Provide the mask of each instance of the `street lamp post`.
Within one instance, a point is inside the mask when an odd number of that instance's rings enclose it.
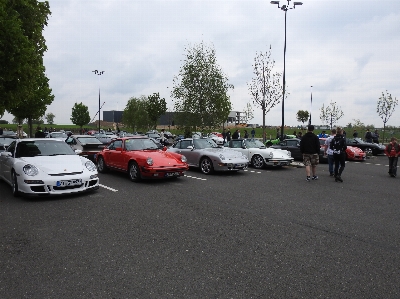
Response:
[[[279,1],[272,1],[269,3],[273,4],[277,4],[280,9],[285,12],[285,30],[284,49],[284,61],[283,80],[283,89],[282,108],[282,119],[281,136],[281,140],[283,140],[284,130],[284,110],[285,92],[285,88],[286,84],[285,77],[285,65],[286,45],[286,15],[288,10],[290,9],[294,9],[296,5],[301,5],[304,3],[300,2],[293,2],[293,7],[290,7],[290,1],[292,0],[286,0],[288,5],[284,5],[280,6]]]
[[[99,107],[98,113],[99,115],[99,122],[98,129],[99,127],[99,132],[100,134],[101,126],[101,117],[100,113],[101,107],[100,90],[100,76],[99,79],[99,103],[98,101]],[[92,71],[96,75],[101,76],[104,72],[105,71],[101,71],[96,70]]]

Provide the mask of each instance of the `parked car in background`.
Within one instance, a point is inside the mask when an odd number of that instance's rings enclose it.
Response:
[[[385,146],[384,146],[380,144],[372,143],[368,143],[364,141],[360,138],[346,138],[346,141],[347,145],[357,147],[359,148],[368,155],[373,155],[375,156],[380,154],[384,154]]]
[[[104,147],[103,143],[96,138],[95,136],[89,135],[70,135],[65,142],[69,145],[70,145],[73,150],[78,150],[78,154],[87,158],[93,161],[96,161],[95,155],[103,149]]]
[[[365,161],[366,159],[366,153],[361,150],[360,148],[348,145],[347,144],[346,153],[346,159],[348,160],[361,161]],[[324,152],[325,149],[325,142],[327,138],[319,138],[320,142],[321,148]]]
[[[303,157],[300,148],[300,139],[296,138],[293,138],[289,139],[285,139],[281,142],[279,144],[273,145],[269,148],[281,149],[286,150],[291,152],[291,156],[296,160],[302,161]],[[320,163],[327,163],[327,156],[324,156],[324,148],[320,147],[319,160]]]
[[[92,136],[96,137],[98,140],[102,142],[102,144],[109,144],[111,142],[112,138],[111,136],[104,133],[94,133]]]
[[[277,139],[272,139],[266,140],[266,143],[265,143],[267,147],[271,147],[270,146],[279,144],[281,142],[280,138],[275,138]],[[284,138],[285,139],[292,139],[297,137],[294,135],[288,134],[287,136],[285,133]]]
[[[3,132],[3,136],[17,136],[17,133],[11,130],[4,130]]]
[[[221,133],[220,135],[222,136],[216,135],[219,133],[217,133],[213,132],[215,133],[210,133],[208,136],[208,138],[210,138],[218,145],[222,145],[220,146],[224,145],[224,140]]]
[[[224,145],[245,155],[248,159],[254,168],[260,169],[266,166],[283,166],[290,165],[294,160],[291,156],[290,151],[278,149],[270,148],[266,148],[264,144],[260,141],[256,139],[234,139]]]
[[[176,153],[166,152],[165,147],[162,151],[158,147],[151,139],[143,136],[135,136],[137,137],[121,138],[114,140],[97,155],[97,163],[98,171],[103,173],[109,170],[114,170],[127,173],[132,181],[139,181],[140,179],[149,178],[157,179],[164,178],[173,178],[183,176],[188,167],[187,161],[185,156]]]
[[[58,139],[64,141],[67,139],[68,135],[66,133],[62,132],[49,132],[46,136],[46,138],[51,138]]]
[[[169,139],[173,139],[177,136],[168,131],[165,131],[164,134],[165,137]]]
[[[219,147],[211,138],[186,138],[178,141],[166,151],[182,154],[186,156],[189,166],[198,167],[205,174],[210,174],[216,171],[239,171],[247,168],[249,162],[247,157],[241,153],[225,147]]]
[[[95,190],[99,188],[99,181],[96,167],[93,162],[83,157],[78,156],[65,142],[57,139],[37,138],[31,138],[27,139],[17,139],[10,144],[5,152],[0,153],[0,178],[12,186],[14,197],[21,194],[30,195],[57,195],[75,193]]]

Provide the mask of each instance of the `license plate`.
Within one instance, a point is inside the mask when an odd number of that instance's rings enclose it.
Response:
[[[168,172],[170,173],[166,173],[165,176],[166,177],[175,177],[180,175],[180,173],[178,172]]]
[[[72,186],[81,185],[82,183],[82,179],[76,179],[72,180],[68,180],[58,181],[56,183],[57,187],[61,187]]]

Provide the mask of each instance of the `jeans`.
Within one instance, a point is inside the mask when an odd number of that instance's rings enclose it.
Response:
[[[389,157],[389,174],[392,175],[396,176],[397,174],[397,167],[398,157]]]
[[[329,155],[327,156],[328,158],[329,172],[330,174],[334,174],[334,157],[333,155]]]
[[[335,176],[341,176],[342,173],[345,167],[345,157],[346,157],[345,153],[342,153],[338,154],[334,154],[333,157],[334,155],[335,167],[335,171],[334,169]],[[340,163],[340,167],[339,169],[339,165]]]

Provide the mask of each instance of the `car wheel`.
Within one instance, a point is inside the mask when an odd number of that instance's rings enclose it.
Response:
[[[203,158],[200,162],[200,166],[201,172],[207,175],[213,173],[213,171],[214,171],[212,162],[209,158],[205,157],[207,158]]]
[[[369,148],[365,148],[364,152],[368,155],[372,155],[373,154],[372,149],[368,147]]]
[[[14,170],[12,173],[12,188],[13,196],[15,197],[17,197],[21,194],[20,193],[18,189],[17,176]]]
[[[108,167],[107,167],[103,157],[99,157],[97,163],[97,168],[100,173],[106,173],[108,171]]]
[[[254,168],[259,169],[263,168],[264,166],[264,160],[262,156],[260,155],[254,155],[252,158],[251,162]]]
[[[140,181],[141,177],[140,170],[137,163],[134,161],[132,161],[129,165],[129,170],[128,168],[129,176],[130,180],[134,182]]]

